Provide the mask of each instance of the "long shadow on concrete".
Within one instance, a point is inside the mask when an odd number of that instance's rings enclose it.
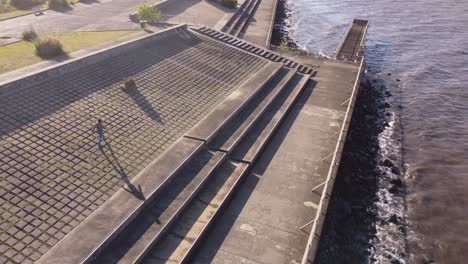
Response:
[[[127,188],[123,187],[124,190],[128,192],[134,196],[138,199],[142,200],[146,200],[142,192],[141,186],[140,185],[136,186],[132,184],[122,166],[121,166],[119,161],[115,155],[109,142],[106,141],[106,145],[100,148],[100,150],[106,159],[113,168],[119,175],[121,179],[125,184]]]
[[[316,85],[316,81],[310,80],[305,90],[300,95],[300,97],[286,117],[283,122],[270,140],[267,146],[260,155],[253,168],[241,183],[238,190],[232,199],[224,213],[217,222],[218,224],[206,234],[207,239],[195,255],[193,259],[201,263],[212,263],[216,255],[241,213],[254,191],[263,174],[273,159],[301,111],[305,103],[311,95]]]
[[[155,110],[152,105],[146,98],[138,89],[139,88],[135,88],[127,93],[138,106],[144,111],[146,115],[158,123],[163,124],[162,120],[160,116]]]
[[[80,69],[59,75],[44,82],[22,89],[5,89],[0,86],[0,125],[0,136],[5,135],[31,122],[55,112],[71,103],[75,102],[92,94],[110,87],[121,82],[123,76],[134,76],[160,62],[196,45],[202,41],[197,37],[187,32],[193,37],[190,38],[175,36],[153,42],[120,54],[114,57],[106,59]],[[161,53],[161,48],[174,42],[185,43],[182,45],[175,45]]]

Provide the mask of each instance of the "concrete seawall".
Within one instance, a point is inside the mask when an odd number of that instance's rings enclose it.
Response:
[[[314,220],[303,258],[301,263],[306,264],[313,263],[326,216],[329,201],[333,191],[335,179],[337,175],[338,169],[350,122],[352,116],[357,95],[359,93],[360,83],[364,68],[364,61],[362,60],[360,64],[356,80],[352,89],[350,101],[344,117],[344,120],[338,136],[338,141],[331,161],[331,165],[327,175],[327,179],[324,183],[324,191],[321,196],[318,211]]]

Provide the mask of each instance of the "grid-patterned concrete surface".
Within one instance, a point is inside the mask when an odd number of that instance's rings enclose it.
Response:
[[[32,263],[47,251],[121,187],[130,192],[137,192],[129,180],[160,154],[172,143],[204,116],[243,81],[262,67],[267,61],[204,38],[186,32],[163,39],[73,72],[67,73],[28,88],[19,90],[0,90],[0,253],[0,263]],[[97,145],[97,134],[92,130],[98,118],[103,120],[105,127],[106,144],[101,150]],[[124,76],[134,76],[138,89],[127,93],[121,90],[121,81]]]

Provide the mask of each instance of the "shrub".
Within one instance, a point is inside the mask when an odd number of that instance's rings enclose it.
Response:
[[[284,51],[288,51],[289,49],[288,41],[286,37],[283,37],[280,43],[280,49]]]
[[[232,8],[236,8],[238,4],[237,0],[221,0],[221,4],[227,7]]]
[[[37,34],[33,28],[32,27],[28,29],[23,31],[22,34],[22,39],[26,41],[32,41],[36,39],[37,38]]]
[[[155,22],[159,22],[161,19],[161,12],[158,10],[153,6],[149,4],[139,4],[137,8],[137,17],[139,21]]]
[[[135,80],[131,77],[124,77],[122,81],[123,84],[122,89],[125,92],[130,92],[136,88],[136,84]]]
[[[70,2],[67,0],[49,0],[49,8],[54,9],[58,9],[71,6],[70,5]]]
[[[36,53],[39,57],[47,59],[61,55],[65,54],[63,47],[59,40],[51,38],[47,38],[43,39],[39,39],[33,44],[35,45]]]
[[[47,1],[45,0],[10,0],[10,5],[20,9],[30,8],[35,6],[44,4]]]

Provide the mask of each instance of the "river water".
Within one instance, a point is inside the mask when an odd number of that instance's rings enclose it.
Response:
[[[401,125],[401,147],[387,136],[393,131],[383,131],[379,137],[381,155],[397,152],[403,162],[402,176],[406,185],[406,191],[401,203],[387,202],[393,198],[385,185],[381,185],[375,206],[381,216],[397,210],[408,230],[397,236],[392,235],[392,225],[380,226],[377,222],[377,232],[371,243],[375,244],[368,258],[369,262],[387,263],[392,261],[382,255],[399,256],[397,263],[468,263],[468,46],[468,0],[418,0],[414,1],[366,0],[286,0],[288,17],[285,21],[288,27],[289,36],[302,48],[327,56],[333,56],[334,51],[352,18],[369,19],[370,25],[367,37],[365,57],[368,70],[366,74],[385,83],[386,90],[393,95],[392,114]],[[386,130],[393,130],[392,121]],[[399,253],[405,249],[409,254]]]

